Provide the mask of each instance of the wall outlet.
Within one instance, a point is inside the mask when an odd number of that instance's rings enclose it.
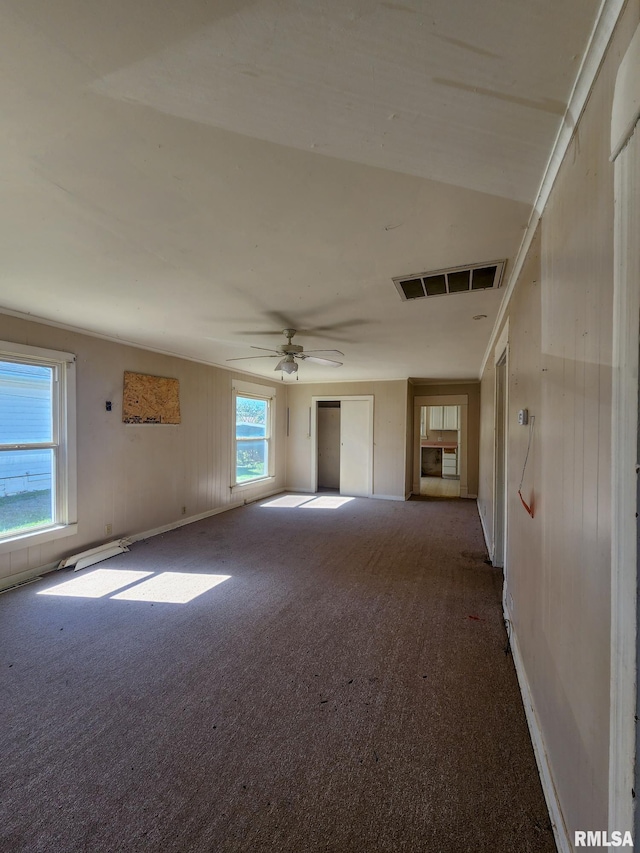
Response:
[[[105,525],[105,535],[107,536],[111,536],[113,531],[113,524],[109,523]]]
[[[186,515],[186,510],[187,510],[186,506],[182,506],[181,513],[182,515]]]

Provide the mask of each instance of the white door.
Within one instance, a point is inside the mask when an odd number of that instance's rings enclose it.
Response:
[[[367,400],[343,400],[341,401],[340,418],[340,491],[341,495],[369,497],[372,493],[372,402]]]

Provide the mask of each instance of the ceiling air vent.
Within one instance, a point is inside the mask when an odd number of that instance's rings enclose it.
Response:
[[[406,301],[428,297],[490,289],[496,289],[500,286],[506,260],[492,262],[410,275],[393,278],[393,280],[402,300]]]

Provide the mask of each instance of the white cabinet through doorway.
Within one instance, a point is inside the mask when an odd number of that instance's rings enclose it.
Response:
[[[430,416],[429,421],[431,430],[459,430],[459,406],[430,406]]]

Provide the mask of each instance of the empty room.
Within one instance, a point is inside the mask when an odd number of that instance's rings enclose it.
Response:
[[[459,853],[545,853],[633,847],[636,836],[637,740],[638,343],[640,326],[640,0],[349,2],[298,0],[113,0],[5,0],[0,9],[2,116],[0,368],[0,848],[8,853],[268,853]]]

